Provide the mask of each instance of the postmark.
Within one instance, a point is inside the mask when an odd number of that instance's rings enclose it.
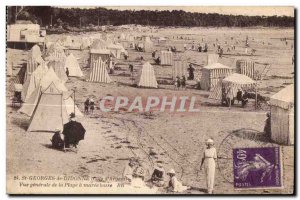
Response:
[[[280,147],[262,147],[258,148],[233,148],[233,163],[234,185],[234,189],[244,189],[273,188],[283,188],[282,180],[282,176],[281,157]]]

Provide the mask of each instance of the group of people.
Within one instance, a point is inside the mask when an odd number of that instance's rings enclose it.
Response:
[[[181,79],[179,76],[176,76],[176,80],[174,84],[175,88],[176,89],[180,89],[181,88],[186,89],[186,79],[185,75],[182,75]]]
[[[60,128],[56,128],[52,137],[51,141],[52,143],[52,147],[56,149],[62,149],[74,147],[77,148],[79,141],[84,139],[85,133],[86,131],[80,122],[77,122],[75,115],[75,113],[71,113],[70,115],[69,122],[63,125],[63,131],[60,130]]]
[[[171,169],[167,172],[165,171],[164,166],[160,163],[156,164],[149,180],[145,180],[146,170],[143,163],[140,159],[134,157],[129,159],[129,163],[127,163],[123,172],[123,176],[127,181],[130,185],[137,187],[146,187],[146,182],[154,186],[165,189],[172,192],[183,192],[192,188],[193,187],[183,185],[177,177],[177,174],[174,169]],[[203,156],[200,165],[200,171],[204,168],[204,172],[206,179],[207,194],[212,194],[214,188],[215,170],[216,166],[217,152],[214,146],[214,142],[211,138],[206,141],[206,147],[203,153]]]
[[[89,113],[93,114],[95,107],[95,103],[93,98],[87,98],[85,102],[84,103],[84,112],[85,114],[89,114]]]

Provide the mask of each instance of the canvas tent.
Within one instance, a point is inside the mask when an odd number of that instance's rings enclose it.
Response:
[[[58,77],[54,71],[53,68],[49,68],[47,72],[40,81],[39,85],[37,86],[28,99],[22,106],[19,110],[18,112],[25,114],[29,116],[32,116],[34,109],[36,105],[41,92],[42,91],[46,91],[50,84],[51,86],[52,82],[54,84],[56,89],[62,92],[64,92],[68,91],[64,84]]]
[[[111,52],[115,57],[119,59],[120,57],[121,59],[121,54],[124,53],[125,50],[124,49],[121,45],[111,44],[107,46],[107,49],[111,51]]]
[[[80,67],[78,62],[74,55],[71,53],[66,59],[64,67],[65,71],[67,67],[69,71],[69,76],[80,77],[84,76],[83,75],[83,74]]]
[[[33,58],[37,59],[41,58],[42,54],[42,53],[39,46],[38,45],[34,45],[31,49],[29,53],[29,55]]]
[[[97,50],[93,49],[91,49],[90,52],[90,67],[92,67],[93,63],[97,61],[100,57],[103,62],[107,62],[111,54],[110,50],[104,49]]]
[[[281,90],[270,98],[271,112],[271,139],[276,142],[281,144],[288,145],[293,145],[294,143],[294,133],[295,135],[294,128],[294,84],[292,84]]]
[[[207,57],[207,65],[212,65],[210,64],[218,63],[219,55],[217,54],[208,54]]]
[[[65,82],[69,79],[68,78],[65,71],[64,67],[64,63],[62,61],[58,61],[54,60],[52,62],[51,60],[48,64],[48,67],[51,68],[53,68],[54,71],[59,78],[64,82]]]
[[[53,131],[57,128],[60,128],[60,130],[63,130],[63,125],[69,121],[69,114],[75,110],[75,116],[82,116],[82,114],[74,104],[73,99],[67,94],[66,96],[64,92],[59,90],[53,82],[44,90],[41,90],[36,104],[33,111],[32,115],[30,119],[30,124],[27,131],[46,132]]]
[[[187,61],[185,60],[174,60],[174,64],[172,70],[172,76],[173,80],[175,80],[177,76],[181,78],[184,75],[186,75],[187,67]]]
[[[26,102],[35,89],[39,86],[40,82],[43,77],[47,72],[48,71],[48,67],[44,64],[40,64],[32,74],[28,76],[24,84],[21,95],[22,95],[22,99],[25,103]]]
[[[92,63],[92,65],[89,80],[87,81],[92,82],[97,82],[110,83],[112,81],[109,75],[108,74],[106,67],[107,67],[107,63],[106,65],[100,58],[98,60]]]
[[[137,84],[137,86],[142,87],[155,88],[159,87],[158,86],[154,70],[153,66],[148,62],[144,63],[140,72],[139,75],[136,80]]]
[[[161,60],[161,65],[173,65],[173,53],[170,51],[161,51],[161,58],[160,56]]]
[[[202,71],[200,85],[201,83],[201,88],[205,90],[211,90],[217,85],[219,81],[231,74],[232,72],[231,68],[220,63],[214,63],[203,67]]]
[[[254,78],[255,72],[255,65],[254,61],[244,60],[237,60],[236,65],[236,72],[242,74],[243,74],[251,78]]]
[[[238,89],[246,90],[251,89],[254,87],[255,81],[253,80],[249,77],[241,74],[234,73],[219,81],[219,82],[211,93],[210,92],[209,98],[221,100],[222,98],[222,87],[224,88],[224,92],[225,90],[228,98],[232,99],[237,96],[236,95],[238,91]]]

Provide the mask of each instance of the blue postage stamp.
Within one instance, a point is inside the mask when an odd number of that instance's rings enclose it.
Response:
[[[280,147],[264,147],[262,148],[233,148],[233,158],[234,180],[234,189],[269,188],[282,188],[282,183],[281,162]]]

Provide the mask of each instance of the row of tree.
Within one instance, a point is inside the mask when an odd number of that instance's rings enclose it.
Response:
[[[98,25],[117,25],[134,24],[158,26],[188,26],[192,27],[197,26],[230,27],[249,27],[254,26],[277,27],[294,27],[294,17],[282,16],[260,16],[224,15],[215,13],[213,14],[195,13],[187,12],[181,10],[167,11],[158,11],[142,10],[138,11],[126,10],[122,11],[118,10],[107,9],[99,7],[92,9],[68,8],[64,8],[44,6],[22,7],[11,6],[7,7],[8,19],[8,23],[14,23],[16,19],[21,20],[30,20],[43,26],[49,25],[58,26],[62,25],[76,27]]]

